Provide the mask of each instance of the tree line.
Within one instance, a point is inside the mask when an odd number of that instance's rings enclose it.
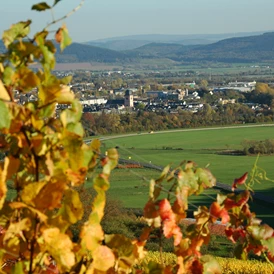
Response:
[[[183,128],[190,128],[206,126],[224,125],[250,123],[265,123],[273,121],[273,111],[267,110],[260,112],[256,112],[247,106],[239,104],[232,104],[221,106],[215,109],[206,103],[202,110],[195,113],[183,110],[179,110],[178,113],[168,113],[164,111],[157,112],[148,112],[144,110],[140,110],[137,112],[130,112],[122,114],[114,113],[108,113],[104,112],[100,113],[84,113],[82,119],[83,122],[86,128],[86,134],[89,135],[120,133],[146,131],[153,131]]]

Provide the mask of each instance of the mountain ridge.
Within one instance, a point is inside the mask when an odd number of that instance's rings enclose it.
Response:
[[[133,49],[121,51],[117,51],[100,47],[78,43],[73,43],[61,53],[60,50],[57,50],[56,57],[58,63],[70,63],[93,62],[115,64],[137,64],[145,59],[148,64],[150,59],[166,60],[167,62],[178,63],[193,63],[214,62],[237,63],[264,62],[274,62],[274,32],[268,32],[263,34],[243,37],[235,37],[226,39],[206,45],[183,45],[179,43],[164,43],[154,42],[140,46],[140,47]],[[5,50],[3,43],[0,39],[0,52]]]

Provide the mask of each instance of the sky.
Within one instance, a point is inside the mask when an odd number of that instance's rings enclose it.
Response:
[[[274,19],[273,15],[274,7],[274,0],[85,0],[83,7],[64,21],[74,42],[84,42],[99,39],[120,36],[143,34],[211,34],[266,31],[274,30]],[[31,6],[36,3],[45,1],[52,6],[54,0],[2,0],[0,8],[0,16],[1,20],[0,29],[0,33],[9,28],[11,24],[28,19],[33,19],[32,34],[40,30],[52,21],[52,15],[50,11],[38,12],[31,10]],[[79,4],[82,0],[61,0],[54,8],[54,18],[57,19],[63,16]],[[55,31],[62,23],[63,21],[50,30]]]

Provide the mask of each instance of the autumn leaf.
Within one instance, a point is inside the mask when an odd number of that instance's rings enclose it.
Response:
[[[217,260],[212,256],[208,255],[204,255],[200,260],[202,262],[203,266],[203,274],[222,274],[222,269]]]
[[[62,26],[62,27],[58,29],[55,35],[55,38],[56,42],[60,44],[61,51],[62,51],[68,46],[72,43],[72,41],[68,33],[68,31],[65,25]]]
[[[115,257],[112,250],[109,247],[105,246],[97,246],[99,247],[95,250],[93,258],[92,267],[93,268],[99,271],[105,272],[109,269],[114,266],[115,262]]]
[[[11,98],[10,97],[1,79],[0,81],[0,99],[7,101],[10,101]],[[2,117],[4,117],[3,115]]]
[[[174,244],[175,246],[179,245],[180,242],[182,238],[182,234],[180,229],[177,224],[176,221],[175,215],[168,200],[166,199],[164,199],[160,201],[159,206],[159,210],[160,216],[163,222],[163,233],[165,237],[169,238],[173,236],[174,236]]]
[[[84,251],[89,250],[92,254],[100,245],[104,238],[104,233],[100,224],[99,223],[91,222],[86,222],[82,228],[80,235],[81,243],[81,245]]]
[[[33,5],[31,9],[33,10],[40,11],[44,11],[48,9],[52,9],[51,8],[46,2],[43,2]]]
[[[237,185],[240,185],[244,184],[247,179],[248,176],[248,172],[245,173],[239,178],[234,179],[234,181],[232,187],[232,191],[234,191],[237,187]]]
[[[68,235],[62,233],[61,234],[59,229],[57,228],[48,228],[43,231],[42,238],[39,239],[39,242],[42,249],[49,252],[49,253],[57,263],[59,269],[64,272],[65,271],[69,271],[71,267],[75,264],[75,256],[72,250],[73,249],[73,245],[71,240]]]
[[[60,211],[63,216],[64,219],[68,221],[72,224],[76,223],[77,221],[82,219],[83,213],[83,206],[80,199],[79,195],[77,191],[71,189],[67,189],[64,194],[64,200],[63,198],[62,208]]]
[[[216,220],[220,218],[221,218],[223,224],[226,224],[230,219],[228,212],[224,207],[220,206],[217,202],[213,202],[210,207],[210,215],[212,222],[218,221]]]
[[[6,130],[10,128],[11,120],[10,113],[8,108],[6,104],[0,99],[0,113],[1,117],[0,122],[0,131]],[[0,90],[0,93],[2,91]],[[1,90],[1,87],[0,85],[0,87]],[[0,84],[1,85],[1,83]]]
[[[23,231],[29,231],[31,228],[32,223],[30,219],[29,218],[25,218],[21,220],[22,221],[11,223],[9,226],[4,235],[4,237],[3,241],[6,242],[10,239],[14,237],[20,237],[25,241],[26,241]]]
[[[30,31],[30,29],[29,25],[31,24],[31,20],[30,20],[23,22],[23,21],[12,25],[9,30],[4,31],[2,38],[3,41],[6,47],[8,47],[15,39],[22,38],[26,37]]]

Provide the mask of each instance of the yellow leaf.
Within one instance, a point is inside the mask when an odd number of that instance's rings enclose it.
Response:
[[[68,221],[72,224],[76,223],[79,220],[81,220],[84,212],[83,211],[83,206],[80,200],[80,198],[78,192],[74,190],[70,189],[69,189],[64,192],[63,206],[61,210],[64,219]]]
[[[36,197],[33,201],[35,204],[37,209],[41,210],[46,209],[52,210],[56,208],[60,208],[61,206],[61,201],[63,197],[63,193],[65,188],[66,188],[66,182],[62,181],[60,182],[54,183],[50,182],[45,185],[40,191]]]
[[[20,163],[19,159],[17,159],[11,156],[5,158],[4,167],[2,171],[0,169],[0,176],[1,174],[0,181],[0,208],[2,208],[4,201],[6,197],[7,190],[6,181],[12,177],[17,171],[20,165]]]
[[[44,181],[40,182],[37,182],[31,183],[24,187],[24,188],[21,195],[23,202],[25,202],[27,204],[35,207],[35,203],[33,201],[36,197],[40,191],[46,184],[46,182],[42,182]]]
[[[32,207],[25,204],[26,203],[18,202],[12,202],[9,205],[12,209],[16,209],[27,208],[32,212],[37,215],[42,222],[45,222],[47,220],[47,216],[40,211]]]
[[[92,267],[97,270],[105,272],[109,269],[114,266],[115,262],[115,257],[111,249],[106,246],[99,246],[95,251],[93,256],[93,260]]]
[[[23,22],[19,22],[15,24],[11,25],[10,29],[7,30],[3,32],[3,34],[2,39],[6,47],[10,47],[8,46],[14,42],[14,40],[15,40],[19,38],[24,38],[29,33],[30,29],[31,20],[30,20]]]
[[[22,237],[25,242],[26,240],[23,234],[23,231],[29,231],[31,227],[32,223],[30,219],[28,218],[27,218],[15,223],[10,223],[10,224],[6,232],[5,232],[3,241],[6,242],[10,239],[14,237]]]
[[[44,241],[40,240],[42,249],[44,248],[45,251],[48,251],[55,261],[56,261],[58,268],[62,273],[66,271],[69,271],[71,267],[75,264],[75,256],[72,250],[73,248],[73,244],[71,240],[68,235],[62,233],[61,234],[59,229],[57,228],[50,228],[43,231],[43,235],[42,236]]]
[[[31,89],[36,87],[40,84],[40,80],[38,76],[31,70],[26,67],[21,67],[14,73],[13,78],[14,82],[16,82],[20,89],[20,90],[27,91],[31,90]]]
[[[70,87],[65,85],[61,85],[61,88],[59,96],[56,98],[56,102],[61,104],[65,104],[72,103],[75,98],[74,94],[70,89]]]
[[[0,99],[8,101],[10,101],[10,97],[5,87],[4,86],[2,81],[0,79]]]
[[[104,238],[104,233],[100,224],[98,223],[91,223],[87,222],[82,228],[82,230],[80,234],[81,241],[81,245],[84,250],[88,250],[92,252],[92,253],[100,246],[102,241]]]

